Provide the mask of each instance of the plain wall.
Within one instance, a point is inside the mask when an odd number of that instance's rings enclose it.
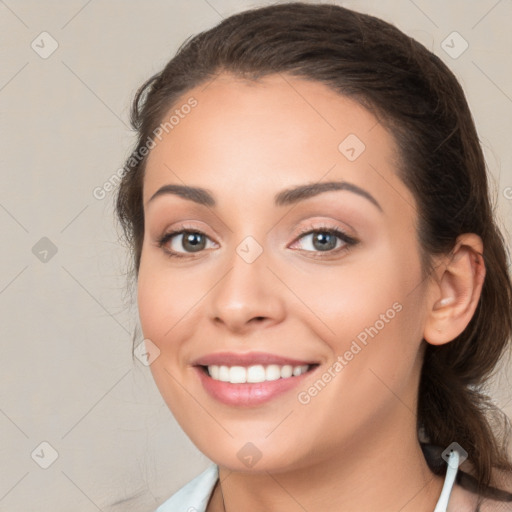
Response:
[[[8,0],[0,3],[0,167],[1,171],[0,222],[3,249],[0,253],[0,511],[150,511],[209,464],[179,428],[155,387],[148,367],[132,359],[131,334],[137,323],[136,309],[128,307],[124,273],[129,256],[119,242],[112,206],[112,191],[100,200],[93,195],[122,167],[135,139],[128,122],[130,101],[137,88],[168,61],[185,38],[210,27],[234,12],[271,2],[220,0],[131,0],[56,1]],[[473,112],[493,180],[492,189],[509,246],[512,232],[512,51],[512,3],[494,0],[354,0],[337,3],[389,20],[440,56],[460,79]],[[496,403],[512,417],[511,368],[503,367],[493,387]],[[465,52],[454,59],[440,45],[455,30],[470,44]],[[41,32],[48,32],[59,46],[50,56],[52,40]],[[52,454],[58,458],[45,470],[41,466],[52,461]]]

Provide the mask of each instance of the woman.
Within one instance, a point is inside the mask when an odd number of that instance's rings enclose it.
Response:
[[[490,403],[480,388],[506,349],[512,329],[512,289],[503,240],[492,216],[483,156],[464,93],[454,76],[435,55],[388,23],[335,5],[288,3],[243,12],[188,40],[164,69],[138,89],[131,117],[140,137],[130,158],[117,196],[117,213],[133,252],[140,320],[157,386],[177,420],[192,441],[214,464],[158,508],[159,512],[181,510],[217,512],[322,510],[419,512],[509,510],[512,496],[507,490],[512,466],[495,425]]]

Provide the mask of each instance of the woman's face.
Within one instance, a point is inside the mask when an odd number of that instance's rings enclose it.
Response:
[[[297,468],[366,447],[374,452],[390,439],[415,436],[415,409],[428,285],[422,277],[416,230],[417,213],[413,196],[397,176],[397,151],[392,137],[369,111],[319,83],[277,74],[254,84],[223,74],[209,84],[188,91],[163,120],[176,116],[165,128],[149,154],[143,188],[145,230],[138,282],[138,304],[143,335],[160,350],[151,367],[157,386],[180,425],[201,451],[218,464],[234,469],[275,470]],[[187,230],[164,239],[166,233]]]

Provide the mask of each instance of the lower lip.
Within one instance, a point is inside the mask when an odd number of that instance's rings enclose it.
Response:
[[[244,383],[234,384],[213,379],[204,371],[202,367],[195,367],[204,388],[208,394],[218,401],[227,405],[236,406],[256,406],[267,402],[299,385],[310,375],[316,370],[317,366],[302,375],[286,378],[280,378],[273,381],[266,381],[259,383]]]

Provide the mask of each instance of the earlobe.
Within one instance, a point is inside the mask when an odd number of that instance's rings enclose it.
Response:
[[[436,280],[431,280],[432,292],[430,301],[427,305],[428,309],[423,336],[426,341],[434,345],[441,345],[451,341],[464,331],[474,314],[480,298],[485,276],[485,266],[483,258],[483,244],[481,239],[478,235],[470,233],[459,236],[452,251],[444,260]]]

